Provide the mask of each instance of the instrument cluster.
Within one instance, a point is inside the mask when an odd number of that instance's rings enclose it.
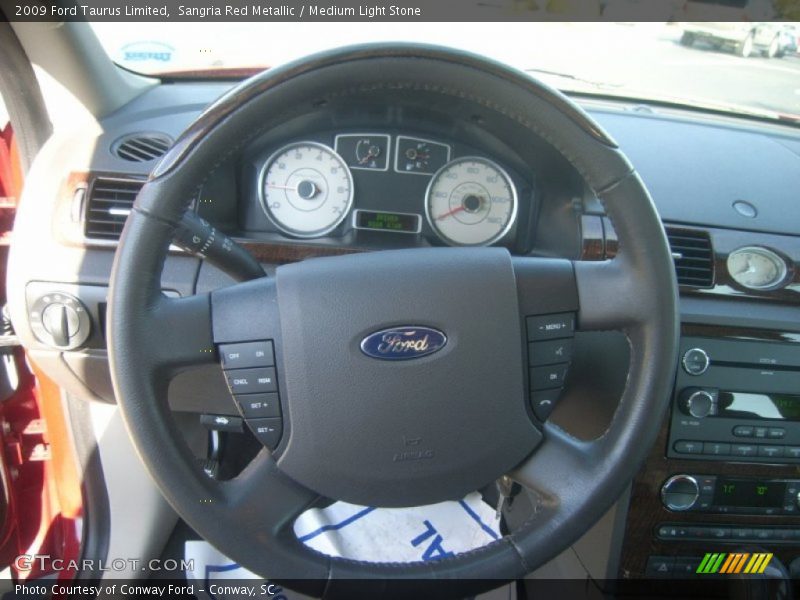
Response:
[[[458,246],[477,246],[508,242],[513,235],[519,211],[519,187],[529,191],[525,181],[485,155],[470,148],[415,136],[376,132],[372,133],[343,133],[333,136],[333,144],[324,143],[325,138],[302,140],[285,144],[260,159],[257,186],[258,201],[269,222],[277,231],[290,238],[306,239],[341,234],[349,230],[391,234],[407,234],[433,238],[432,242]]]

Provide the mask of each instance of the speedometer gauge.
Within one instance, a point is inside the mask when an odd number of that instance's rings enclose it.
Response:
[[[315,237],[329,232],[341,223],[351,208],[353,197],[353,185],[350,171],[341,157],[327,146],[314,142],[299,142],[280,148],[266,163],[262,171],[260,181],[260,197],[263,209],[276,226],[284,232],[297,237]]]
[[[488,245],[502,238],[513,225],[517,210],[517,195],[512,181],[502,168],[490,160],[474,157],[466,157],[454,160],[444,166],[433,176],[426,193],[426,213],[430,224],[442,239],[452,245]]]

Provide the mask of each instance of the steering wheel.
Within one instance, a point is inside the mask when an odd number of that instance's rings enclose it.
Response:
[[[167,500],[189,525],[226,555],[261,576],[287,580],[311,595],[331,594],[340,579],[379,579],[382,592],[390,593],[397,579],[445,579],[453,582],[447,591],[463,595],[527,574],[569,546],[603,514],[629,484],[655,439],[666,407],[677,355],[677,289],[672,258],[659,217],[643,184],[617,145],[592,119],[563,95],[526,75],[481,57],[428,45],[360,45],[320,54],[268,71],[243,83],[206,110],[184,133],[154,171],[137,198],[117,248],[109,297],[108,345],[116,397],[137,451]],[[243,145],[298,113],[337,97],[388,93],[424,93],[443,107],[457,98],[488,117],[509,123],[550,144],[574,166],[605,207],[619,237],[619,252],[611,261],[589,262],[512,256],[503,248],[432,248],[374,252],[308,260],[278,268],[276,275],[185,298],[166,298],[160,291],[160,276],[176,227],[202,179]],[[296,516],[325,498],[383,507],[419,505],[459,498],[505,475],[534,491],[539,500],[530,519],[513,532],[479,549],[430,562],[371,563],[324,556],[299,542],[291,529]],[[217,344],[272,339],[284,434],[274,451],[264,448],[238,476],[219,482],[206,476],[173,424],[166,401],[169,378],[182,369],[214,361]],[[563,313],[574,315],[578,330],[620,330],[632,348],[627,384],[609,429],[597,440],[579,441],[551,423],[534,420],[527,399],[526,318]],[[439,351],[411,360],[379,361],[361,351],[361,342],[377,331],[398,326],[425,326],[447,340]]]

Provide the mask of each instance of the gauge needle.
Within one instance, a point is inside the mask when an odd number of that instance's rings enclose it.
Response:
[[[435,218],[435,220],[441,220],[447,217],[457,213],[465,209],[466,208],[462,205],[459,206]]]
[[[283,186],[275,184],[267,184],[267,187],[276,189],[280,189],[292,191],[297,191],[297,187]]]

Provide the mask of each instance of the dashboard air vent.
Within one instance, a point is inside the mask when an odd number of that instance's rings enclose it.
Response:
[[[85,236],[92,239],[109,240],[118,240],[136,197],[143,185],[143,181],[116,179],[99,177],[94,179],[89,191],[85,216]]]
[[[678,285],[702,288],[712,287],[714,280],[714,257],[709,233],[702,231],[672,228],[667,228],[666,231],[675,263]]]
[[[172,144],[172,140],[164,134],[158,133],[136,133],[125,136],[116,141],[112,147],[112,152],[118,157],[127,161],[136,162],[145,162],[157,159],[164,155]]]

